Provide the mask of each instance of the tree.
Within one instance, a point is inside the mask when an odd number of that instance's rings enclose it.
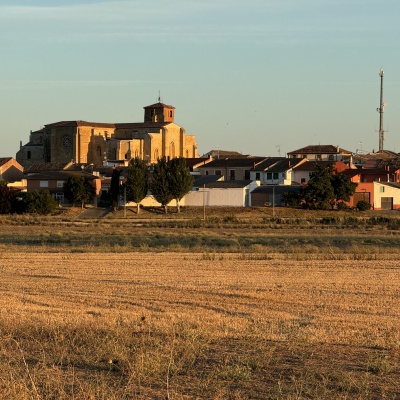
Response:
[[[180,210],[180,200],[192,189],[193,185],[193,178],[188,168],[187,169],[185,158],[181,157],[176,158],[172,159],[169,165],[169,172],[170,190],[172,195],[174,199],[176,199],[177,211],[179,214]]]
[[[12,194],[10,189],[7,185],[7,184],[2,181],[0,183],[0,214],[6,214],[11,212],[12,208]]]
[[[301,200],[300,196],[298,192],[293,190],[289,190],[287,191],[282,193],[281,200],[282,198],[282,203],[287,207],[295,207],[299,205]]]
[[[334,189],[335,197],[336,202],[343,201],[349,201],[351,196],[354,194],[357,187],[357,183],[351,182],[348,176],[342,173],[337,173],[332,176],[332,185]]]
[[[157,201],[163,206],[165,214],[167,211],[167,204],[175,197],[171,191],[170,183],[169,170],[167,162],[165,157],[160,158],[155,166],[154,164],[154,169],[151,181],[151,188],[152,194]]]
[[[76,175],[71,175],[64,184],[63,192],[66,198],[75,206],[76,203],[80,203],[82,208],[84,208],[85,203],[89,202],[93,200],[95,194],[95,190],[93,186],[87,177]]]
[[[356,191],[357,184],[351,182],[349,177],[342,173],[337,173],[334,168],[333,163],[324,168],[318,164],[315,165],[315,170],[312,174],[311,177],[306,186],[302,191],[302,196],[305,202],[307,208],[318,209],[325,209],[332,207],[340,201],[348,201],[350,197]]]
[[[125,184],[126,194],[126,199],[129,201],[134,201],[137,205],[137,215],[140,211],[140,204],[142,200],[146,197],[148,189],[148,172],[146,163],[142,160],[137,157],[130,161],[127,174],[127,179]]]
[[[23,200],[25,204],[25,212],[32,213],[44,214],[48,214],[58,207],[58,203],[47,190],[35,190],[34,192],[28,193],[24,196]]]
[[[110,192],[114,211],[117,210],[120,191],[120,175],[122,171],[114,167],[112,172],[110,188]]]

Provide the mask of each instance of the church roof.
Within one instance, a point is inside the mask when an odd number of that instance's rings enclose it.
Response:
[[[148,106],[143,107],[145,108],[143,109],[150,108],[169,108],[174,109],[176,108],[170,105],[167,105],[163,103],[159,102],[156,103]]]
[[[171,124],[171,122],[141,122],[137,123],[116,123],[115,126],[118,129],[138,129],[155,128],[160,129],[169,124]]]
[[[71,121],[62,121],[44,125],[47,127],[70,127],[87,126],[100,127],[115,128],[115,124],[111,123],[105,123],[89,122],[81,120],[75,120]]]

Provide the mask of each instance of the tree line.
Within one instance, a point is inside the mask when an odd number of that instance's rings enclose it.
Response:
[[[119,197],[123,193],[127,202],[135,202],[137,205],[137,213],[140,213],[140,206],[142,201],[147,195],[150,190],[156,201],[160,203],[166,214],[168,210],[168,204],[175,199],[176,201],[177,212],[180,212],[180,200],[192,189],[193,183],[193,178],[186,164],[185,158],[181,157],[173,158],[169,163],[164,156],[154,166],[153,170],[150,174],[146,163],[138,157],[131,160],[128,167],[126,180],[122,187],[119,183],[119,179],[121,171],[115,168],[112,173],[110,192],[114,209],[117,207]]]
[[[193,187],[193,179],[183,157],[177,157],[168,162],[164,156],[156,163],[151,172],[143,160],[135,158],[130,161],[125,182],[121,184],[120,176],[122,171],[118,168],[114,168],[112,173],[110,189],[106,196],[106,200],[116,209],[122,194],[127,202],[134,202],[137,206],[137,213],[139,213],[142,200],[151,192],[156,201],[160,203],[165,213],[167,213],[169,203],[175,199],[178,213],[180,209],[180,201]],[[306,186],[299,192],[289,191],[282,194],[282,203],[287,206],[302,206],[309,209],[325,209],[332,208],[345,209],[350,198],[355,192],[357,186],[345,173],[337,173],[332,164],[324,167],[317,164]],[[31,213],[46,214],[51,212],[60,205],[48,191],[37,190],[31,193],[15,193],[7,185],[5,181],[0,181],[0,214],[11,213]],[[88,203],[92,202],[95,195],[95,190],[88,177],[72,174],[64,184],[63,191],[65,198],[74,206],[79,204],[82,208]],[[370,209],[370,204],[365,202],[359,202],[356,207],[363,210]]]

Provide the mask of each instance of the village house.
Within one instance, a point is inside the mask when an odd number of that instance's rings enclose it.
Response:
[[[359,201],[365,201],[371,204],[373,210],[389,210],[400,209],[400,183],[396,182],[384,182],[373,181],[369,182],[359,182],[356,191],[349,201],[349,206],[355,207]]]
[[[23,177],[23,166],[18,163],[14,158],[10,157],[2,157],[0,160],[0,180],[3,180],[9,183],[14,183],[12,182],[20,181]]]
[[[345,163],[352,163],[352,152],[339,147],[340,146],[326,145],[310,145],[287,153],[287,158],[305,158],[310,161],[330,161],[332,162],[341,161]]]
[[[333,162],[331,161],[327,161],[313,162],[305,159],[306,162],[296,164],[293,168],[292,173],[292,179],[295,184],[301,184],[303,185],[307,183],[315,171],[316,165],[320,166],[320,167],[324,168],[330,165],[333,165],[335,171],[339,173],[349,169],[348,165],[340,161]]]
[[[358,183],[363,182],[400,182],[400,167],[392,167],[388,166],[383,168],[366,168],[348,169],[344,171],[346,175],[350,178],[352,182]]]
[[[304,158],[301,159],[297,158],[293,158],[289,159],[284,157],[268,157],[256,165],[250,172],[250,179],[253,180],[260,181],[260,185],[280,184],[278,185],[290,185],[294,182],[293,175],[293,168],[308,161]]]
[[[75,175],[84,177],[88,178],[94,187],[96,196],[100,194],[101,187],[101,183],[99,177],[89,174],[83,172],[75,171],[77,172],[69,171],[47,171],[29,175],[25,177],[27,184],[27,192],[32,192],[36,190],[47,190],[54,198],[62,203],[65,201],[64,196],[63,190],[64,184],[68,179],[71,175]]]
[[[240,157],[234,157],[218,158],[213,160],[209,162],[204,165],[198,166],[197,169],[201,175],[213,175],[224,176],[224,181],[233,180],[250,180],[250,171],[255,168],[258,164],[267,157],[243,156]]]
[[[218,180],[212,179],[214,180],[202,184],[199,182],[195,185],[202,185],[195,188],[197,189],[188,193],[182,200],[181,204],[187,206],[195,206],[240,207],[251,206],[250,193],[258,186],[257,182],[249,180],[234,180],[228,181]]]

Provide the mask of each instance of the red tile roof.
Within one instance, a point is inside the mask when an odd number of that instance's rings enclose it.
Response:
[[[12,157],[3,157],[5,158],[0,158],[0,166],[3,165],[12,159]]]
[[[312,161],[308,161],[303,163],[302,163],[292,168],[296,170],[297,171],[314,171],[317,164],[323,168],[327,167],[329,165],[334,165],[335,167],[336,162],[332,161],[320,161],[316,162]]]
[[[288,155],[295,154],[341,154],[343,153],[348,154],[352,154],[353,153],[337,146],[329,145],[310,145],[287,153]]]

